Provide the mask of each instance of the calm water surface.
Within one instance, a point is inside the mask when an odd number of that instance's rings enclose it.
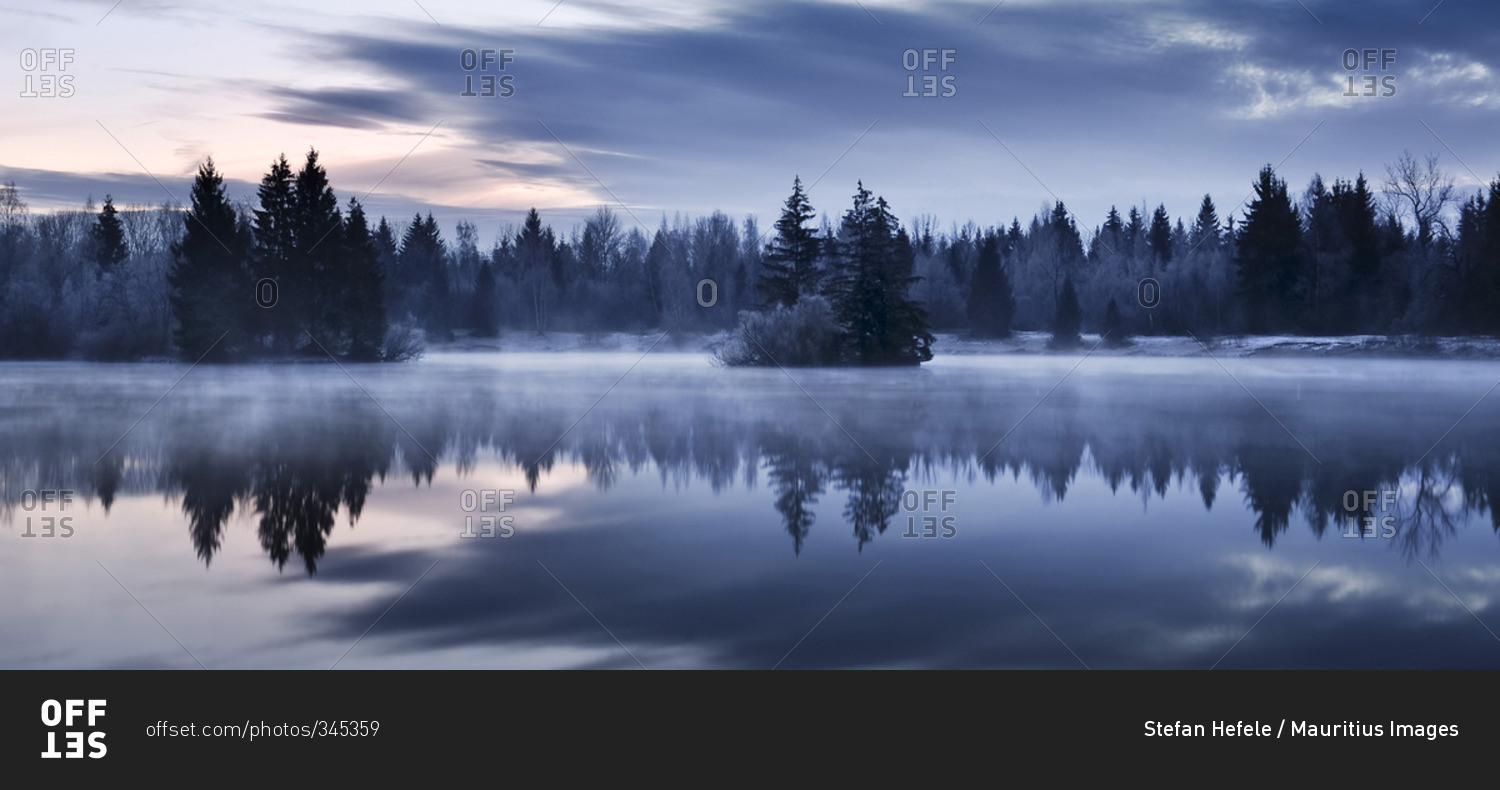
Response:
[[[917,370],[722,370],[700,355],[658,351],[636,354],[436,355],[410,366],[237,366],[0,364],[0,642],[0,666],[15,667],[342,668],[745,667],[1367,668],[1500,666],[1500,547],[1492,498],[1500,494],[1500,394],[1480,400],[1500,378],[1500,364],[1477,362],[1087,358],[1041,357],[943,357]],[[43,509],[25,491],[75,490],[72,507]],[[71,538],[41,536],[47,517],[70,517]]]

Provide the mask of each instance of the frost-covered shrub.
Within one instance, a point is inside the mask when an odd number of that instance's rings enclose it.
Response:
[[[396,362],[420,359],[426,351],[426,345],[423,333],[409,322],[399,321],[391,324],[388,328],[383,347],[382,360],[388,362]]]
[[[769,366],[802,367],[835,365],[840,362],[841,333],[828,300],[817,296],[804,296],[791,308],[780,306],[764,311],[742,311],[739,315],[739,325],[731,336],[715,350],[715,356],[720,363],[732,366]]]

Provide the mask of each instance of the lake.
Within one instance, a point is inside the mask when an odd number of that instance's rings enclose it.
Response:
[[[0,366],[0,550],[0,666],[68,668],[1042,668],[1420,668],[1500,666],[1500,543],[1493,497],[1500,496],[1500,394],[1483,398],[1500,379],[1497,362],[1348,359],[1240,359],[1046,356],[941,356],[917,370],[792,370],[715,368],[705,355],[656,349],[650,353],[435,354],[416,364],[375,366],[7,363]]]

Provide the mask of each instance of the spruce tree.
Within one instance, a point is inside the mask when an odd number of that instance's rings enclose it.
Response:
[[[318,152],[310,148],[304,164],[293,181],[291,212],[293,249],[289,282],[282,287],[290,290],[288,305],[294,309],[295,319],[291,329],[299,336],[308,331],[329,352],[342,354],[348,332],[348,316],[343,308],[347,300],[343,298],[349,276],[342,265],[344,259],[342,221],[336,197],[323,167],[318,164]],[[293,347],[303,341],[301,336],[290,340]]]
[[[406,230],[398,258],[406,307],[429,332],[441,337],[452,331],[448,309],[450,295],[446,261],[446,247],[433,216],[430,212],[425,219],[417,214]]]
[[[1332,197],[1346,246],[1345,268],[1349,279],[1343,290],[1347,301],[1343,331],[1370,331],[1379,327],[1396,306],[1383,301],[1385,286],[1383,272],[1384,255],[1375,198],[1364,176],[1361,172],[1353,183],[1340,180],[1334,186]]]
[[[792,308],[801,296],[818,293],[820,274],[818,263],[821,246],[816,229],[807,224],[817,216],[808,200],[799,178],[795,178],[793,190],[784,207],[781,216],[775,224],[776,234],[766,247],[762,265],[762,273],[757,284],[761,303],[767,306],[780,305]]]
[[[284,154],[275,161],[260,183],[257,193],[259,207],[254,210],[253,231],[253,272],[256,279],[272,279],[278,284],[278,302],[254,316],[256,334],[271,336],[273,349],[282,354],[291,350],[295,332],[295,304],[302,298],[298,292],[302,285],[296,282],[293,262],[296,256],[293,211],[293,182],[291,169]]]
[[[382,258],[380,234],[371,235],[363,208],[357,199],[350,198],[347,220],[343,222],[341,285],[340,291],[343,310],[342,322],[346,332],[345,352],[350,359],[357,361],[374,361],[380,359],[387,326],[384,286],[385,268]],[[382,217],[380,228],[388,235],[391,229]]]
[[[1477,242],[1474,246],[1477,254],[1470,280],[1474,281],[1473,294],[1469,297],[1474,306],[1470,324],[1474,330],[1491,333],[1500,332],[1500,178],[1489,183],[1487,190],[1481,189],[1474,202],[1478,208],[1476,227]]]
[[[1130,249],[1130,253],[1133,257],[1136,248],[1141,244],[1145,236],[1145,221],[1138,207],[1132,206],[1128,214],[1128,222],[1125,229],[1126,244]]]
[[[658,326],[665,311],[667,297],[665,292],[668,274],[672,270],[673,264],[672,256],[667,240],[667,231],[664,221],[662,226],[654,233],[644,261],[644,288],[650,307],[648,314],[648,326]]]
[[[1001,239],[996,233],[987,233],[982,241],[967,303],[967,311],[974,333],[981,337],[1000,338],[1009,337],[1016,304],[1011,285],[1001,260]]]
[[[1069,270],[1084,259],[1084,248],[1081,236],[1071,215],[1062,201],[1056,201],[1050,215],[1048,225],[1052,230],[1054,239],[1057,246],[1058,260],[1065,269]]]
[[[1130,343],[1129,335],[1125,327],[1122,315],[1115,297],[1111,297],[1107,304],[1102,326],[1108,345],[1117,347],[1126,345]]]
[[[1069,349],[1077,347],[1081,342],[1081,327],[1082,319],[1080,306],[1071,277],[1065,277],[1061,291],[1058,297],[1052,327],[1052,335],[1049,345],[1055,349]]]
[[[1172,238],[1172,230],[1169,217],[1164,205],[1160,203],[1153,213],[1148,236],[1148,243],[1156,266],[1164,266],[1170,263],[1173,257]]]
[[[1340,275],[1339,269],[1348,250],[1348,242],[1343,234],[1338,209],[1332,194],[1319,174],[1315,174],[1305,194],[1304,259],[1307,263],[1306,270],[1307,315],[1301,317],[1300,325],[1305,331],[1320,332],[1341,327],[1347,317],[1340,315],[1344,304],[1325,302],[1324,295],[1333,296],[1338,289],[1333,283]]]
[[[904,229],[900,229],[885,200],[875,196],[859,183],[852,208],[844,215],[836,241],[837,256],[826,289],[842,332],[846,360],[858,365],[914,365],[931,359],[933,338],[928,329],[926,311],[908,296],[908,289],[918,279],[913,276],[914,252]]]
[[[430,211],[425,218],[422,234],[425,256],[427,287],[424,291],[423,309],[426,314],[429,331],[434,331],[441,337],[451,333],[452,323],[449,308],[451,301],[451,283],[448,271],[448,250],[433,215]]]
[[[1378,214],[1375,197],[1361,171],[1353,183],[1340,180],[1333,186],[1332,195],[1344,235],[1349,243],[1349,265],[1351,276],[1359,280],[1372,281],[1379,276],[1381,254],[1378,235]]]
[[[371,236],[383,282],[382,286],[384,311],[388,321],[393,316],[399,319],[404,316],[405,310],[402,298],[404,293],[400,286],[398,261],[399,245],[396,231],[386,217],[382,216],[378,225]]]
[[[1297,317],[1304,277],[1301,253],[1302,229],[1299,213],[1290,200],[1285,182],[1276,176],[1272,167],[1267,165],[1260,173],[1254,187],[1255,199],[1251,202],[1238,236],[1236,262],[1240,294],[1246,308],[1248,329],[1252,332],[1283,331],[1291,327]]]
[[[91,230],[93,245],[94,260],[98,267],[98,275],[112,270],[127,257],[128,251],[125,241],[123,224],[113,203],[111,196],[107,195],[102,208]]]
[[[1124,222],[1116,206],[1112,205],[1107,215],[1106,221],[1103,227],[1104,231],[1116,236],[1124,232]]]
[[[552,274],[555,267],[554,261],[558,254],[556,240],[552,230],[542,224],[537,209],[533,207],[528,213],[515,241],[518,276],[526,299],[529,303],[533,327],[538,332],[545,332],[548,327],[550,298],[554,285]]]
[[[1193,248],[1196,249],[1200,247],[1211,250],[1215,249],[1219,246],[1221,233],[1220,224],[1215,205],[1210,195],[1205,194],[1197,216],[1191,231]]]
[[[476,273],[473,289],[471,316],[471,325],[475,337],[492,338],[498,336],[498,310],[496,301],[497,287],[493,265],[490,260],[482,260]]]
[[[1123,219],[1116,207],[1112,205],[1104,223],[1094,240],[1094,249],[1090,251],[1093,257],[1100,257],[1104,252],[1098,248],[1103,245],[1105,250],[1120,253],[1125,250],[1125,227]]]
[[[184,215],[184,235],[172,245],[173,264],[168,276],[170,291],[169,299],[174,320],[173,341],[183,359],[221,361],[242,355],[247,338],[242,330],[255,306],[256,293],[245,269],[245,244],[239,232],[235,210],[225,198],[223,178],[210,157],[199,168],[191,189],[191,210]]]

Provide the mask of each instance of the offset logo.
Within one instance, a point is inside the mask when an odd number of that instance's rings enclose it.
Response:
[[[957,49],[907,49],[902,52],[902,66],[907,73],[906,90],[900,95],[904,97],[949,98],[957,94],[956,75],[948,73],[957,56]]]
[[[105,716],[106,699],[83,700],[79,699],[70,699],[65,701],[47,700],[42,703],[40,713],[42,724],[47,728],[46,737],[47,749],[40,753],[42,758],[50,759],[71,758],[101,758],[106,755],[105,732],[98,728],[100,719]]]
[[[1349,48],[1342,55],[1342,65],[1347,74],[1347,87],[1343,94],[1346,97],[1375,97],[1388,98],[1396,95],[1396,75],[1390,72],[1396,59],[1396,50],[1392,48],[1358,50]]]
[[[463,97],[485,97],[508,98],[515,94],[514,75],[506,72],[509,65],[515,61],[513,49],[465,49],[460,52],[460,66],[464,73],[464,89],[459,95]]]
[[[69,538],[75,534],[71,516],[47,515],[48,510],[59,514],[67,509],[74,501],[75,492],[71,490],[54,490],[46,489],[39,491],[28,489],[22,491],[20,498],[21,509],[26,513],[24,530],[20,537],[29,538],[42,537],[49,538],[56,537]],[[33,515],[39,512],[34,521]]]
[[[1393,515],[1398,498],[1398,492],[1394,490],[1364,491],[1349,490],[1344,493],[1342,500],[1345,516],[1344,538],[1394,538],[1398,533],[1397,518]]]
[[[475,532],[476,511],[482,514],[493,512],[503,513],[507,505],[515,502],[515,492],[511,490],[486,490],[464,490],[460,495],[461,508],[470,515],[465,516],[465,530],[460,534],[460,538],[510,538],[515,532],[514,517],[509,515],[478,515],[479,531]]]
[[[23,98],[70,98],[75,94],[74,75],[68,72],[69,66],[75,59],[74,49],[68,48],[22,49],[19,59],[25,85],[18,95]]]
[[[948,514],[949,508],[955,504],[957,492],[950,490],[907,490],[901,496],[900,507],[909,514],[907,529],[901,534],[901,538],[953,538],[956,534],[956,520],[954,515]]]

